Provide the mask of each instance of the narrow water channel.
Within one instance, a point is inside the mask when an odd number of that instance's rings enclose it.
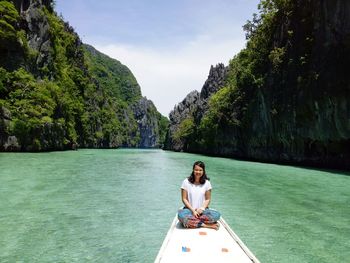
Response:
[[[0,262],[153,262],[155,258],[177,209],[181,204],[179,188],[183,179],[189,175],[194,161],[201,160],[205,162],[213,188],[211,207],[218,209],[229,224],[261,262],[346,262],[350,257],[350,176],[346,173],[240,161],[190,154],[169,152],[158,150],[141,150],[120,149],[116,150],[84,150],[65,152],[39,153],[0,153]]]

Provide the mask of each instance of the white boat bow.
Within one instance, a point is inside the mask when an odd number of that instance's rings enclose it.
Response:
[[[204,228],[188,229],[183,227],[176,215],[166,236],[155,261],[156,263],[185,262],[198,262],[202,263],[206,262],[210,263],[225,262],[248,263],[260,263],[259,261],[234,232],[225,221],[222,217],[219,221],[220,226],[219,230]]]

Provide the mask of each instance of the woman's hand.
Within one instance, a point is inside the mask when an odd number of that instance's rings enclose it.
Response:
[[[192,212],[195,217],[198,218],[200,215],[199,211],[196,209],[197,210],[193,210]]]
[[[204,208],[201,207],[201,208],[196,209],[196,210],[200,215],[204,212]]]
[[[199,208],[195,209],[193,212],[192,210],[193,215],[197,218],[201,215],[203,215],[201,214],[205,211],[204,210],[203,208]]]

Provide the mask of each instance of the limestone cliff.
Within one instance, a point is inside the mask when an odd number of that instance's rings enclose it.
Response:
[[[137,147],[142,148],[159,148],[161,145],[161,140],[160,131],[161,127],[160,120],[160,115],[157,111],[152,101],[147,99],[148,98],[142,97],[136,104],[132,105],[132,109],[135,118],[138,125],[138,129],[140,136],[140,140],[137,145]]]
[[[191,143],[179,148],[170,144],[171,149],[271,162],[276,162],[350,169],[350,69],[347,65],[350,59],[350,2],[340,0],[274,1],[264,1],[261,11],[262,16],[247,24],[248,34],[247,47],[231,60],[226,82],[220,90],[210,97],[208,110],[199,114],[192,114],[193,124],[182,130],[182,140]],[[195,120],[198,115],[203,117],[199,120]],[[174,129],[173,123],[169,129]]]
[[[82,43],[79,37],[68,23],[63,21],[53,10],[53,0],[14,0],[0,2],[0,151],[40,151],[73,149],[87,147],[97,148],[134,147],[160,147],[164,140],[164,130],[168,120],[159,114],[153,104],[142,97],[141,89],[131,71],[119,62]]]
[[[190,138],[186,138],[182,132],[191,133],[192,126],[198,124],[203,116],[209,108],[208,102],[212,94],[216,93],[224,84],[227,73],[227,67],[220,63],[214,67],[211,66],[208,77],[203,86],[200,93],[197,91],[193,91],[187,95],[185,99],[182,102],[175,106],[173,111],[171,111],[169,115],[170,123],[169,129],[167,133],[164,149],[172,149],[178,151],[188,150],[188,145]]]
[[[350,107],[349,103],[350,93],[350,72],[347,66],[350,56],[350,19],[346,14],[350,14],[350,3],[346,1],[296,1],[288,7],[289,14],[280,12],[273,37],[272,51],[284,49],[283,57],[278,65],[272,63],[268,69],[265,85],[255,93],[255,101],[250,108],[251,120],[245,131],[246,150],[245,155],[250,158],[287,162],[294,162],[332,167],[349,168],[350,152]]]

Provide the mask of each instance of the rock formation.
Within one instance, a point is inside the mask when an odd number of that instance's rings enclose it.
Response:
[[[179,138],[176,138],[176,134],[179,130],[181,123],[185,120],[190,118],[197,124],[208,109],[208,101],[212,94],[216,93],[224,85],[227,72],[227,68],[221,63],[215,66],[216,67],[211,66],[208,77],[203,86],[200,93],[195,90],[188,94],[182,102],[175,106],[173,111],[171,111],[169,115],[170,123],[169,129],[166,138],[165,149],[172,149],[177,151],[188,150],[186,146],[186,141]]]
[[[53,10],[53,0],[15,0],[0,2],[1,13],[0,20],[2,27],[0,38],[0,151],[41,151],[74,149],[87,147],[96,148],[137,147],[158,147],[164,142],[161,138],[166,121],[157,111],[152,102],[142,97],[141,89],[131,71],[119,62],[99,52],[89,45],[84,45],[72,27],[66,22],[62,21]]]
[[[226,84],[225,97],[221,97],[223,104],[211,111],[211,105],[206,112],[211,112],[211,119],[206,122],[210,127],[203,125],[203,118],[205,111],[193,112],[190,117],[172,117],[168,141],[168,149],[179,150],[270,162],[275,162],[350,169],[350,69],[348,65],[350,58],[350,2],[341,0],[307,1],[299,0],[295,1],[272,1],[275,6],[269,14],[271,20],[259,20],[267,23],[258,25],[259,31],[253,32],[246,48],[233,59],[230,65],[228,79],[233,79]],[[188,121],[183,133],[182,141],[195,140],[193,144],[176,144],[174,133],[181,118],[194,119],[192,124]],[[182,107],[181,112],[191,111]]]
[[[137,147],[142,148],[160,148],[159,125],[159,120],[156,108],[151,100],[149,100],[145,97],[142,97],[136,104],[132,106],[132,110],[134,114],[136,121],[138,125],[138,129],[140,136],[140,140],[138,143]]]

